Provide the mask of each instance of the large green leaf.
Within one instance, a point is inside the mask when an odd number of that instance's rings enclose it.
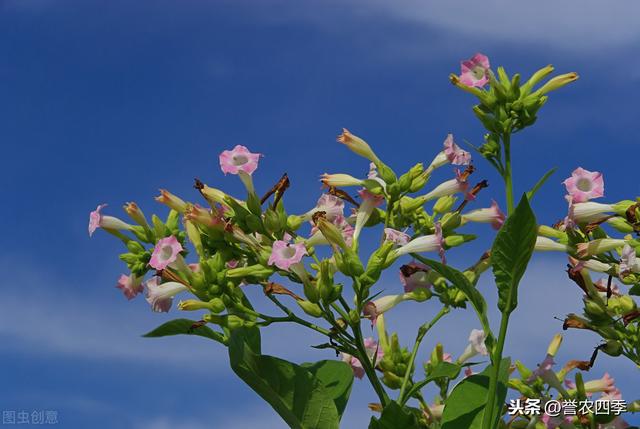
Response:
[[[353,383],[353,372],[350,366],[344,362],[335,360],[325,360],[312,363],[304,363],[301,366],[308,370],[312,375],[322,383],[327,393],[334,401],[339,417],[343,414],[347,404]]]
[[[392,401],[384,408],[379,419],[372,417],[369,425],[369,429],[415,429],[419,428],[415,415],[407,407],[403,408],[394,401]]]
[[[491,351],[493,344],[493,339],[487,315],[487,304],[482,295],[467,278],[463,273],[451,267],[434,260],[428,259],[416,254],[411,254],[417,259],[430,267],[444,277],[456,287],[462,291],[467,297],[475,310],[484,330],[486,337],[485,343]]]
[[[518,285],[526,269],[534,249],[537,236],[537,226],[535,216],[530,207],[526,195],[523,195],[516,209],[507,219],[497,235],[492,247],[491,260],[499,296],[498,307],[504,313],[510,314],[517,306]]]
[[[469,376],[455,386],[451,393],[445,402],[442,419],[442,429],[481,429],[489,389],[490,375],[492,372],[492,365],[488,365],[481,373]],[[509,374],[510,358],[504,358],[501,363],[497,393],[498,397],[497,403],[500,408],[505,400],[507,392],[507,383]]]
[[[271,405],[290,427],[296,429],[338,429],[340,415],[336,403],[346,402],[345,383],[350,385],[350,381],[336,381],[333,375],[333,385],[327,389],[320,378],[325,378],[331,384],[331,377],[326,373],[333,368],[321,363],[312,366],[312,370],[272,356],[261,355],[257,349],[255,339],[259,330],[242,328],[233,331],[229,343],[229,351],[231,367],[238,376]],[[348,375],[341,366],[338,372],[342,375]],[[314,377],[314,371],[322,376]],[[352,373],[348,373],[349,378],[353,377]]]
[[[213,331],[212,329],[205,325],[198,326],[198,322],[188,319],[176,319],[165,323],[153,330],[143,335],[143,337],[159,337],[185,334],[188,335],[196,335],[212,339],[221,343],[224,343],[224,336],[220,333]]]

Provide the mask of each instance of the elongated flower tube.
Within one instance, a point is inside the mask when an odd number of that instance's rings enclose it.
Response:
[[[150,304],[153,311],[158,312],[168,312],[172,304],[174,296],[181,292],[188,290],[188,288],[182,284],[177,282],[171,282],[159,283],[160,278],[156,276],[146,282],[146,301]]]
[[[396,230],[392,228],[384,228],[385,241],[390,241],[399,246],[405,245],[410,241],[410,236],[403,232]]]
[[[584,382],[584,386],[586,393],[604,392],[608,392],[616,389],[615,384],[615,380],[606,372],[601,379]]]
[[[160,189],[160,195],[154,199],[158,202],[164,204],[170,208],[180,213],[184,213],[187,207],[187,203],[175,195],[164,189]]]
[[[459,77],[460,83],[467,86],[481,88],[485,86],[489,81],[488,73],[490,68],[490,63],[488,57],[480,53],[476,53],[474,56],[467,60],[461,61],[461,73]]]
[[[363,310],[363,315],[371,320],[372,326],[375,324],[378,316],[393,308],[398,304],[406,300],[412,298],[410,294],[404,293],[406,294],[390,295],[384,296],[373,301],[370,301],[365,304]]]
[[[338,216],[342,216],[344,212],[344,201],[336,196],[328,194],[323,194],[318,200],[316,204],[315,208],[310,210],[302,216],[304,220],[308,221],[312,218],[313,214],[319,211],[323,212],[326,219],[330,221],[334,221]]]
[[[126,213],[136,222],[140,225],[147,228],[149,227],[148,223],[144,214],[135,202],[127,202],[123,207]]]
[[[184,219],[192,222],[196,224],[208,227],[223,227],[225,223],[223,218],[216,209],[211,210],[207,209],[197,204],[188,206],[184,213]]]
[[[304,243],[298,243],[292,244],[286,241],[278,240],[273,243],[272,252],[267,263],[270,265],[274,265],[283,270],[289,270],[292,265],[300,262],[307,253]]]
[[[603,220],[607,217],[606,213],[614,212],[617,206],[613,204],[606,204],[591,202],[576,203],[570,195],[566,195],[566,199],[569,205],[568,214],[564,222],[566,228],[572,228],[579,224],[584,224]]]
[[[339,174],[332,174],[324,173],[321,177],[321,181],[325,186],[330,187],[337,187],[358,186],[362,186],[364,181],[347,174],[337,173]]]
[[[538,236],[535,244],[534,251],[557,251],[566,252],[571,248],[564,244],[555,241],[551,239],[546,237]]]
[[[368,144],[362,139],[352,134],[344,127],[342,134],[337,137],[337,141],[347,146],[350,150],[376,164],[380,163],[379,159]]]
[[[626,243],[623,248],[621,253],[620,272],[621,275],[626,275],[632,273],[640,273],[640,261],[638,261],[635,248]]]
[[[572,257],[569,257],[569,263],[573,266],[575,270],[580,270],[584,268],[592,271],[605,273],[610,272],[613,267],[611,264],[607,264],[594,259],[584,260],[586,261],[581,261]]]
[[[118,280],[116,287],[121,290],[125,297],[129,300],[133,299],[136,296],[143,291],[142,281],[142,277],[138,277],[133,274],[129,276],[122,274]]]
[[[574,203],[582,203],[594,198],[602,197],[604,194],[604,181],[601,172],[592,172],[579,167],[572,172],[572,175],[563,182]]]
[[[617,248],[622,247],[627,243],[626,240],[620,239],[613,239],[608,238],[604,239],[598,239],[585,243],[577,243],[577,253],[579,257],[583,259],[606,252],[613,250]]]
[[[353,237],[354,246],[357,241],[362,229],[370,217],[376,207],[382,204],[384,198],[381,196],[373,194],[365,189],[358,191],[362,201],[356,213],[356,220]]]
[[[435,188],[431,191],[424,195],[424,200],[428,201],[440,198],[440,197],[452,195],[461,192],[466,193],[468,186],[466,176],[461,174],[459,170],[456,170],[456,178],[446,181],[440,184]]]
[[[376,366],[381,361],[384,355],[383,347],[382,349],[374,339],[370,337],[364,340],[364,344],[368,359],[373,362],[375,357]],[[346,353],[342,353],[341,356],[342,360],[351,366],[354,376],[360,379],[364,378],[365,372],[359,359]]]
[[[180,252],[184,249],[175,236],[169,236],[158,241],[155,246],[150,260],[149,265],[157,270],[163,270],[170,264],[176,261]]]
[[[418,288],[428,288],[432,285],[429,279],[429,273],[430,269],[426,265],[414,262],[401,266],[399,271],[400,273],[400,281],[403,286],[405,292],[411,292]]]
[[[405,245],[392,251],[392,255],[396,258],[400,256],[412,253],[433,252],[435,251],[439,253],[440,257],[444,260],[444,241],[440,224],[438,222],[435,226],[434,234],[415,238]]]
[[[100,228],[113,231],[126,230],[130,230],[133,226],[115,217],[102,215],[101,211],[108,205],[106,204],[99,204],[96,209],[89,214],[89,220],[88,231],[90,238],[97,229]]]
[[[490,223],[495,230],[500,229],[505,219],[505,214],[500,209],[496,201],[492,200],[492,204],[490,208],[483,208],[471,211],[461,216],[461,222],[463,224],[469,222]]]
[[[560,88],[578,79],[579,75],[573,71],[569,73],[563,74],[552,78],[536,91],[534,94],[539,95],[543,95]]]
[[[467,361],[475,356],[479,354],[484,356],[488,356],[488,352],[487,348],[485,344],[486,336],[485,332],[483,330],[473,329],[470,333],[469,339],[469,343],[467,347],[457,360],[457,363],[461,364]]]

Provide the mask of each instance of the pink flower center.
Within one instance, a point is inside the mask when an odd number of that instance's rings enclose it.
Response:
[[[485,69],[480,65],[476,65],[471,71],[471,72],[475,79],[479,80],[485,77]]]
[[[582,178],[577,181],[576,186],[579,190],[583,192],[587,192],[591,191],[592,187],[592,181],[586,178]]]
[[[296,249],[289,246],[287,246],[287,247],[281,250],[281,256],[286,259],[289,259],[295,256],[296,252]]]

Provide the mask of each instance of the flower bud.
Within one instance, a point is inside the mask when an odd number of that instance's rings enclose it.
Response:
[[[290,214],[287,218],[287,229],[293,231],[295,231],[299,229],[302,224],[304,220],[301,216],[291,215]]]
[[[200,257],[204,257],[204,251],[199,230],[191,221],[185,220],[184,223],[185,229],[187,236],[196,249],[196,251]]]
[[[586,299],[584,303],[584,311],[586,315],[596,320],[601,319],[607,315],[606,309],[605,309],[598,303],[590,299]]]
[[[559,239],[564,240],[568,239],[567,238],[567,234],[561,231],[551,227],[544,225],[540,225],[538,228],[538,235],[546,237]]]
[[[553,357],[556,355],[559,348],[562,342],[563,338],[564,337],[560,334],[556,334],[549,345],[547,351],[547,355],[549,355]]]
[[[171,193],[164,189],[160,189],[160,196],[156,197],[156,201],[166,205],[172,209],[180,213],[184,213],[186,209],[187,205],[183,200]]]
[[[394,246],[394,242],[390,241],[385,241],[380,248],[373,252],[369,259],[367,263],[366,269],[363,276],[367,278],[367,283],[370,285],[374,283],[378,280],[380,276],[382,271],[386,264],[387,256]]]
[[[476,236],[472,234],[465,234],[461,235],[452,235],[444,238],[444,246],[446,249],[459,246],[467,242],[474,240]]]
[[[457,228],[461,225],[462,220],[462,216],[457,212],[451,212],[444,215],[441,220],[441,224],[443,231],[451,231]]]
[[[322,316],[322,310],[319,305],[316,304],[309,301],[303,300],[296,300],[297,303],[305,313],[312,317],[314,317],[318,318]]]
[[[550,92],[558,89],[578,79],[579,77],[577,73],[573,72],[568,73],[553,77],[534,93],[536,95],[544,95]]]
[[[447,195],[449,196],[444,196],[439,198],[434,205],[433,208],[434,213],[438,213],[441,214],[449,212],[451,210],[457,199],[458,198],[452,195]]]
[[[256,264],[254,265],[248,266],[231,269],[227,271],[226,276],[229,278],[241,278],[245,277],[268,278],[274,272],[273,268],[262,266],[264,265]]]
[[[531,398],[536,398],[537,394],[534,389],[533,389],[526,383],[521,380],[517,379],[508,379],[508,387],[512,389],[516,390],[526,397]]]
[[[397,182],[397,178],[395,172],[389,167],[385,164],[380,161],[374,163],[378,170],[378,175],[389,185],[393,184]]]
[[[622,354],[623,350],[622,345],[619,341],[611,340],[610,339],[601,349],[602,351],[607,354],[611,356],[618,356]]]
[[[352,134],[344,127],[342,134],[338,136],[337,141],[347,146],[350,150],[359,155],[377,164],[381,162],[380,161],[371,148],[364,140]]]
[[[533,373],[533,372],[520,361],[516,359],[515,365],[519,372],[522,379],[528,379],[532,377]]]
[[[267,210],[264,214],[264,219],[263,223],[267,231],[271,233],[276,233],[281,232],[286,225],[282,225],[280,222],[280,217],[277,212],[271,209],[267,209]]]
[[[413,179],[411,185],[408,192],[412,193],[420,191],[425,185],[428,181],[430,176],[429,175],[426,170],[424,172]]]
[[[148,228],[149,226],[144,214],[135,202],[128,202],[123,207],[126,213],[136,222],[143,227]]]
[[[605,222],[618,231],[625,234],[634,232],[633,226],[622,217],[612,217]]]
[[[322,216],[316,216],[314,220],[316,226],[320,231],[325,238],[331,245],[336,246],[342,249],[348,249],[342,233],[335,224],[331,222]]]
[[[405,196],[401,198],[399,203],[402,214],[410,214],[424,205],[427,199],[423,196],[415,198]]]
[[[320,293],[316,285],[309,281],[304,281],[303,284],[303,291],[305,296],[310,302],[315,303],[319,302],[320,298]]]

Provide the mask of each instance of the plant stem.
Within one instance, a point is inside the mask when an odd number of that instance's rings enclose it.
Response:
[[[360,326],[360,322],[352,324],[352,328],[355,338],[355,344],[360,354],[359,358],[366,375],[379,398],[383,409],[389,402],[389,397],[377,376],[374,368],[368,355],[363,341],[363,337]]]
[[[412,352],[407,367],[403,380],[397,402],[401,407],[409,398],[404,398],[406,389],[408,386],[417,353],[421,343],[427,332],[445,315],[450,311],[449,306],[444,306],[430,322],[426,322],[418,328],[418,332]]]
[[[491,358],[493,366],[493,370],[491,375],[482,428],[487,429],[493,429],[492,425],[495,420],[494,409],[496,407],[498,380],[500,372],[500,366],[509,322],[510,312],[502,312],[499,334]],[[510,132],[505,132],[502,137],[504,148],[504,162],[505,168],[503,177],[505,185],[505,190],[507,206],[507,214],[510,215],[514,212],[513,187],[511,161],[510,138]]]
[[[281,309],[287,314],[288,318],[280,320],[274,320],[277,322],[291,321],[292,322],[297,323],[308,328],[316,331],[322,334],[327,336],[331,336],[331,332],[324,328],[320,327],[297,316],[289,309],[281,303],[277,298],[270,294],[265,295],[272,301]]]

